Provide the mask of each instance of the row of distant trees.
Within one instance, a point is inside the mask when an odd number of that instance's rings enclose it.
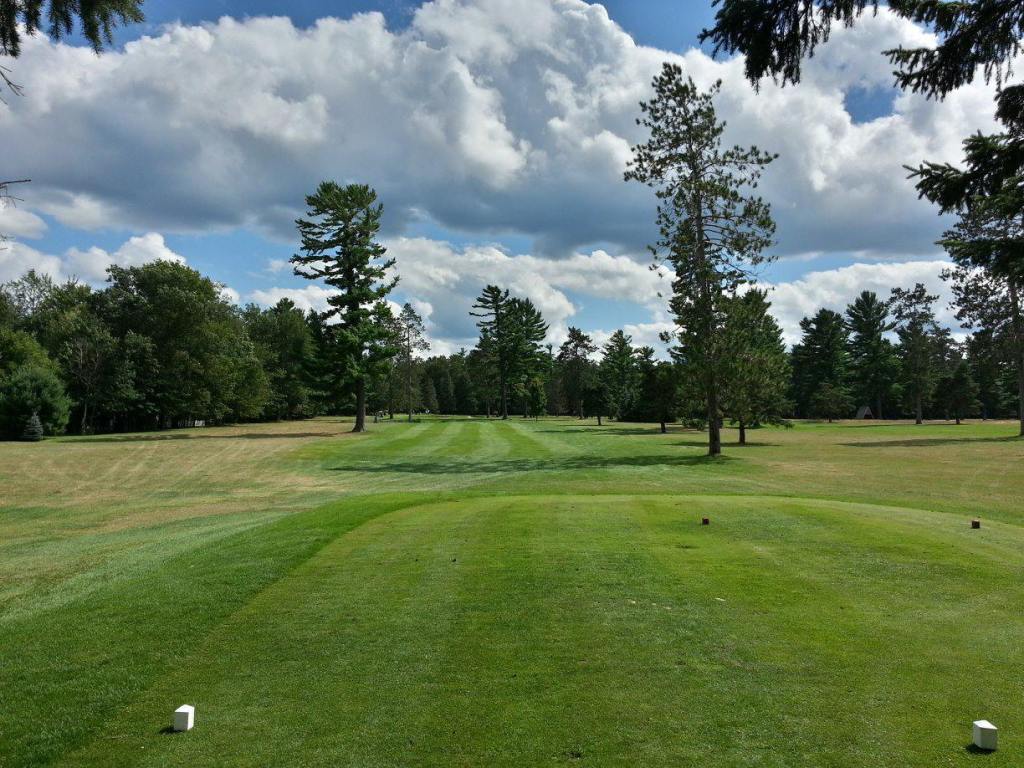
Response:
[[[795,418],[846,419],[866,410],[873,418],[960,419],[969,417],[1012,418],[1017,414],[1016,371],[1012,358],[988,329],[978,330],[959,343],[934,315],[935,299],[919,284],[910,289],[895,288],[886,300],[869,291],[862,292],[843,314],[825,307],[802,321],[803,338],[788,352],[764,292],[754,289],[742,295],[731,309],[724,328],[733,363],[723,380],[720,415],[741,429]],[[486,313],[478,345],[470,351],[412,361],[414,387],[394,391],[386,410],[504,416],[569,415],[666,424],[681,421],[695,425],[706,425],[698,382],[684,359],[658,360],[650,346],[634,346],[632,338],[619,329],[601,348],[582,330],[570,326],[566,340],[558,349],[542,343],[547,327],[532,304],[489,285],[476,305],[498,301],[499,311]],[[520,350],[504,365],[495,352],[495,314],[516,329],[520,306],[536,332],[529,343],[518,330],[510,332]]]
[[[110,267],[108,285],[100,291],[74,281],[59,285],[33,271],[0,289],[0,434],[17,438],[34,413],[49,434],[68,430],[80,433],[159,429],[193,424],[267,418],[292,418],[316,412],[310,397],[310,374],[303,366],[311,354],[315,324],[287,301],[267,311],[251,306],[241,310],[223,299],[218,284],[182,264],[159,261],[139,267]]]
[[[339,325],[318,312],[303,312],[286,298],[270,308],[232,306],[214,281],[179,263],[157,262],[138,267],[111,267],[107,286],[99,290],[72,281],[61,285],[34,271],[0,289],[0,429],[6,437],[21,437],[37,418],[44,431],[83,433],[157,429],[233,421],[298,419],[326,413],[355,413],[359,405],[354,383],[337,369]],[[909,290],[895,288],[887,301],[865,291],[842,314],[825,308],[802,322],[803,339],[789,352],[764,292],[752,289],[727,304],[722,330],[731,363],[723,372],[719,416],[736,424],[744,441],[747,427],[783,422],[789,417],[847,418],[867,404],[875,417],[1010,417],[1016,409],[1014,365],[989,329],[978,330],[960,344],[934,319],[934,299],[919,285]],[[616,330],[601,348],[581,328],[569,327],[566,340],[557,348],[545,343],[548,326],[532,301],[490,284],[471,308],[481,331],[476,347],[448,356],[428,356],[423,321],[408,303],[396,314],[380,303],[367,317],[380,326],[375,359],[368,358],[362,396],[369,412],[392,418],[425,412],[496,417],[558,415],[668,424],[708,425],[698,373],[677,350],[670,360],[658,360],[652,347],[634,345],[630,335]]]
[[[919,283],[912,289],[894,289],[887,301],[870,291],[862,292],[843,314],[824,308],[801,322],[802,339],[792,350],[793,381],[790,389],[794,415],[830,419],[847,417],[866,407],[874,418],[913,417],[919,424],[926,416],[959,420],[966,417],[1013,418],[1019,410],[1018,367],[1015,363],[1013,339],[987,328],[977,329],[961,342],[954,341],[950,330],[937,321],[934,310],[936,299]]]

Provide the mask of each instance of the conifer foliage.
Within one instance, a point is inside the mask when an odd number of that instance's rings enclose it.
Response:
[[[37,413],[33,411],[27,422],[21,436],[22,441],[29,442],[36,442],[41,441],[44,435],[44,431],[42,423]]]
[[[1024,124],[1018,119],[1004,119],[1006,131],[994,135],[975,134],[964,141],[964,166],[927,162],[910,169],[920,194],[937,205],[941,213],[955,213],[958,217],[955,226],[945,233],[941,242],[955,264],[942,276],[952,283],[957,316],[964,327],[986,335],[991,355],[1006,362],[1015,370],[1015,392],[1010,397],[1016,401],[1020,435],[1024,436],[1024,214]]]
[[[142,0],[4,0],[0,5],[0,55],[15,58],[20,55],[23,36],[34,34],[42,28],[52,39],[58,40],[71,35],[77,27],[82,35],[97,53],[113,42],[113,31],[116,26],[143,21]],[[9,70],[0,64],[0,82],[17,94],[22,90],[10,79]]]
[[[386,257],[386,248],[375,240],[379,230],[383,208],[377,201],[376,193],[368,185],[352,184],[343,187],[332,181],[321,182],[314,194],[307,196],[307,217],[296,220],[303,251],[291,258],[296,274],[309,279],[319,279],[337,291],[328,298],[329,309],[322,314],[325,334],[329,343],[326,351],[337,383],[354,394],[356,414],[353,432],[365,431],[367,385],[376,367],[394,355],[391,312],[383,301],[398,281],[389,273],[395,261]]]
[[[687,375],[693,377],[706,409],[709,432],[709,456],[721,453],[720,423],[722,390],[729,351],[723,333],[725,301],[743,284],[752,281],[757,266],[768,260],[764,251],[772,244],[775,227],[768,204],[750,193],[774,156],[755,148],[723,148],[722,137],[726,125],[717,118],[713,101],[720,89],[719,82],[703,93],[677,64],[666,63],[653,81],[654,97],[640,106],[644,116],[637,122],[651,132],[648,141],[633,148],[633,157],[625,176],[653,187],[657,196],[659,241],[650,249],[656,258],[669,262],[675,274],[670,305],[676,323],[680,357],[685,360]]]
[[[405,383],[405,393],[408,416],[408,421],[412,422],[416,399],[414,395],[415,365],[415,353],[428,350],[430,346],[425,337],[425,329],[422,318],[415,310],[409,302],[403,305],[402,310],[396,319],[395,328],[398,351],[397,361],[400,371]]]
[[[986,79],[1004,79],[1024,37],[1024,5],[1018,0],[890,0],[885,4],[895,14],[931,29],[937,38],[936,46],[900,47],[882,52],[896,68],[893,76],[899,88],[939,98],[972,81],[980,70]],[[712,43],[713,53],[744,54],[747,79],[756,84],[763,76],[772,76],[787,84],[800,82],[803,59],[812,55],[817,47],[827,41],[836,22],[851,27],[868,8],[878,10],[879,0],[773,0],[769,3],[746,0],[715,0],[718,7],[713,28],[703,30],[699,41]],[[1019,85],[1000,93],[1000,111],[1020,116],[1024,92]]]

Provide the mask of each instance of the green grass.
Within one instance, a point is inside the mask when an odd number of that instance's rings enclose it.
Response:
[[[1013,425],[804,424],[793,430],[754,430],[749,447],[727,445],[724,460],[706,460],[700,433],[627,424],[599,427],[570,420],[490,422],[463,419],[379,424],[366,436],[350,436],[336,420],[105,438],[72,438],[0,448],[0,765],[100,766],[338,765],[907,766],[1024,764],[1024,442],[1013,438]],[[989,756],[969,751],[970,721],[982,716],[1000,725],[1001,750]],[[197,727],[187,734],[166,733],[171,711],[182,702],[197,705]]]

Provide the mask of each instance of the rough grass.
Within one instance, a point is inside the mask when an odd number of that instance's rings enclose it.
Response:
[[[104,438],[79,438],[0,447],[0,765],[537,765],[541,764],[762,766],[1017,765],[1024,763],[1024,614],[1024,442],[1013,438],[1013,425],[807,424],[792,430],[754,430],[749,447],[727,446],[725,460],[707,461],[699,433],[615,424],[601,428],[571,420],[433,420],[375,425],[367,436],[349,436],[335,419],[310,422]],[[970,721],[981,716],[1000,725],[1001,751],[985,757],[967,750]],[[187,734],[166,734],[171,711],[182,702],[197,704],[197,729]],[[968,527],[975,514],[985,520],[980,532]]]

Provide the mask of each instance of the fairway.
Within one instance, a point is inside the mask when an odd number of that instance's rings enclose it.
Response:
[[[557,765],[736,766],[1021,765],[1024,761],[1024,445],[1010,424],[804,423],[793,429],[754,429],[745,448],[726,429],[724,458],[706,459],[703,433],[648,425],[547,420],[433,419],[375,424],[366,435],[349,435],[340,419],[0,445],[0,766],[340,765],[345,766]],[[1000,727],[1000,751],[982,756],[968,748],[971,721],[981,717]],[[184,702],[196,705],[196,728],[185,734],[168,733],[172,710]]]

